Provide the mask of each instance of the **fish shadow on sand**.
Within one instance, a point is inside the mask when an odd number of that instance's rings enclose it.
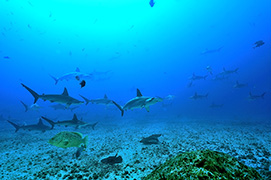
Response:
[[[143,140],[139,141],[145,145],[158,144],[159,144],[160,141],[158,139],[159,136],[160,138],[161,134],[154,134],[150,136],[142,139]]]

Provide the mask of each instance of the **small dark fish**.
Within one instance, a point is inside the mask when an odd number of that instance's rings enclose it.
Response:
[[[86,81],[84,80],[83,79],[80,83],[82,89],[86,84]]]
[[[122,163],[123,160],[121,156],[117,156],[117,154],[114,156],[110,156],[101,160],[102,163],[113,165],[117,163]]]
[[[262,40],[260,40],[254,43],[256,45],[252,48],[256,49],[254,48],[260,47],[265,44]]]
[[[79,147],[78,147],[76,152],[75,155],[76,159],[78,159],[82,152],[85,148],[85,146],[81,146]]]
[[[79,76],[74,77],[77,78],[75,79],[79,81],[80,79],[80,77]]]
[[[10,59],[10,57],[9,56],[5,56],[2,58],[6,59]]]
[[[31,25],[29,24],[28,23],[28,28],[31,29],[32,29]]]
[[[158,137],[162,136],[160,135],[162,134],[154,134],[150,136],[142,139],[143,140],[139,141],[145,145],[158,144],[159,142]]]
[[[150,4],[151,7],[153,7],[155,3],[154,0],[150,0],[149,4]]]

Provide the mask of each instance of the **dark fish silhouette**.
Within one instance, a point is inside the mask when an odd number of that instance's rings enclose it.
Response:
[[[262,40],[260,40],[254,43],[256,45],[252,48],[256,49],[254,48],[260,47],[265,44]]]
[[[86,81],[84,80],[83,79],[80,83],[82,89],[86,84]]]
[[[150,0],[149,4],[150,4],[151,7],[153,7],[155,3],[154,0]]]
[[[157,144],[159,143],[158,137],[162,136],[160,135],[162,134],[154,134],[150,136],[142,139],[140,142],[146,145]]]
[[[10,57],[9,56],[5,56],[2,58],[6,59],[10,59]]]
[[[117,163],[122,163],[123,160],[121,156],[117,156],[117,154],[114,156],[110,156],[101,160],[102,163],[113,165]]]

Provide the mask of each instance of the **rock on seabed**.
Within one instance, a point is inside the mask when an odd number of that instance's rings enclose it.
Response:
[[[180,154],[175,157],[168,160],[163,164],[158,167],[151,173],[143,179],[146,180],[171,180],[204,179],[219,179],[223,180],[234,179],[253,179],[258,180],[263,179],[256,170],[243,164],[233,157],[224,153],[214,151],[206,150],[200,150],[198,151],[188,152]]]

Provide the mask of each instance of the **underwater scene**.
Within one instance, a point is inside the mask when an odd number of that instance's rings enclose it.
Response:
[[[100,180],[150,180],[237,179],[250,180],[271,179],[271,0],[265,0],[91,0],[0,0],[0,156],[0,180],[53,180],[57,179]]]

